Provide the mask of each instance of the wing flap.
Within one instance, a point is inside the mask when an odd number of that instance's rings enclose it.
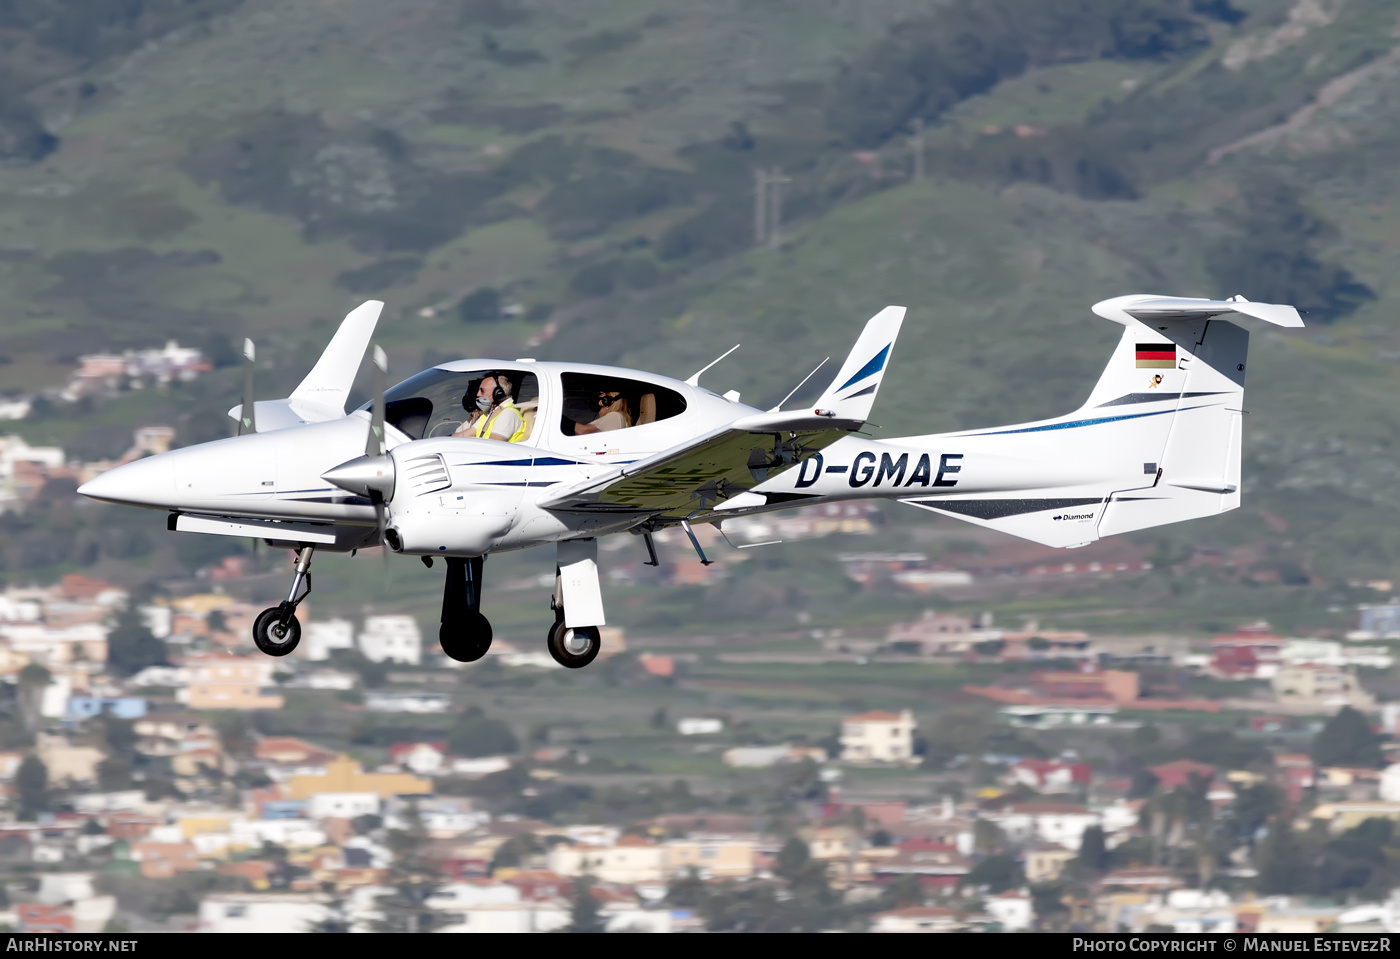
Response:
[[[544,496],[537,504],[546,509],[564,511],[663,514],[679,519],[707,511],[744,494],[779,471],[792,467],[845,436],[847,430],[803,428],[811,418],[802,412],[783,419],[781,415],[754,416],[698,437],[694,441]],[[762,422],[762,429],[750,430],[740,425],[749,420]]]

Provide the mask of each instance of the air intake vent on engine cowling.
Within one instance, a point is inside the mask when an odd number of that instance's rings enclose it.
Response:
[[[408,460],[405,466],[407,485],[413,495],[420,495],[444,489],[451,485],[449,473],[441,456],[434,454],[414,457]]]

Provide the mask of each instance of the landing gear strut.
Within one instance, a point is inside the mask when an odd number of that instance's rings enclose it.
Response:
[[[297,607],[311,591],[312,585],[309,570],[315,547],[308,545],[298,551],[294,577],[287,599],[277,606],[266,609],[255,619],[252,631],[255,644],[260,651],[271,656],[285,656],[295,649],[301,639],[301,625],[295,615]]]
[[[492,629],[488,620],[480,611],[480,591],[484,557],[458,558],[446,557],[447,568],[441,617],[440,644],[445,655],[458,662],[473,662],[482,658],[490,648],[492,640]]]
[[[555,622],[547,633],[547,649],[556,662],[568,668],[581,668],[592,662],[601,651],[601,632],[599,627],[603,624],[603,610],[597,570],[597,544],[594,538],[559,542],[557,549],[556,585],[551,604],[555,613]]]

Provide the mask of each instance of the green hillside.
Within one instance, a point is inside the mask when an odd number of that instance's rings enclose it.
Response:
[[[1400,263],[1395,154],[1400,141],[1400,19],[1384,0],[1011,0],[770,2],[575,0],[351,0],[327,7],[230,0],[126,6],[111,0],[0,4],[0,214],[0,394],[60,385],[79,353],[178,339],[203,345],[228,367],[190,386],[51,410],[15,428],[90,456],[117,454],[140,422],[176,422],[183,443],[222,435],[237,389],[232,341],[255,335],[267,393],[295,383],[346,310],[369,296],[389,302],[380,332],[398,375],[458,355],[573,357],[687,375],[738,341],[744,347],[706,377],[761,407],[777,400],[824,355],[843,356],[862,321],[889,302],[911,309],[874,421],[884,435],[987,425],[1072,409],[1088,393],[1117,332],[1087,312],[1093,301],[1133,291],[1291,301],[1307,311],[1307,331],[1255,330],[1246,427],[1245,508],[1225,518],[1141,534],[1162,560],[1250,543],[1259,564],[1326,588],[1305,600],[1177,570],[1175,586],[1151,602],[1263,615],[1272,607],[1352,601],[1346,580],[1400,575],[1397,291],[1389,280]],[[7,571],[147,555],[92,533],[81,553],[14,546],[44,535],[43,518],[10,526]],[[754,171],[782,169],[784,222],[780,247],[754,245]],[[925,127],[924,179],[913,183],[915,121]],[[970,536],[950,521],[921,515],[916,525]]]

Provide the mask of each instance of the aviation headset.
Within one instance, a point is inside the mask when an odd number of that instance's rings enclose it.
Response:
[[[510,379],[499,373],[492,372],[485,375],[482,379],[491,378],[495,380],[495,385],[491,394],[492,406],[498,405],[512,395],[513,386]],[[474,390],[463,395],[462,404],[464,408],[471,409],[475,399]]]

